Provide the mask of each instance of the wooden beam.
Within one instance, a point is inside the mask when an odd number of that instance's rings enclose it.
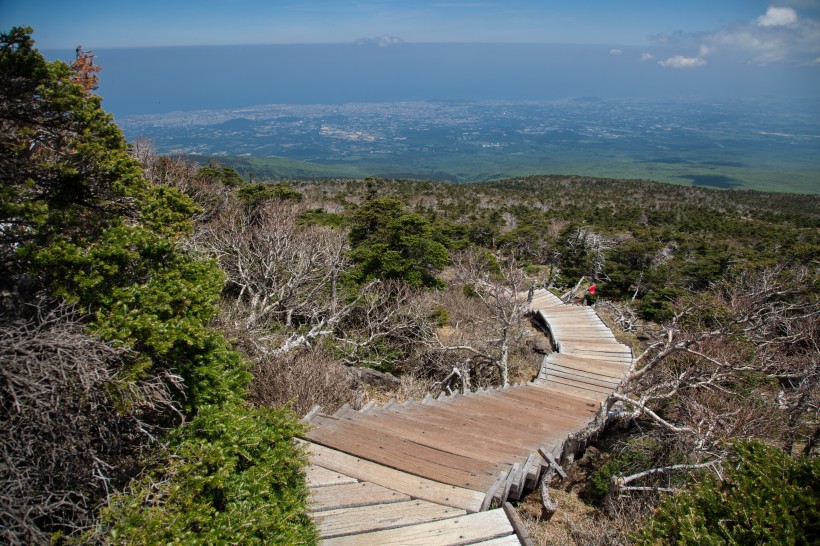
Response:
[[[310,423],[311,419],[313,419],[314,416],[318,414],[321,409],[321,405],[315,405],[305,416],[300,419],[300,422],[305,423]]]
[[[433,544],[471,544],[512,535],[516,532],[502,508],[438,521],[385,530],[328,539],[322,543],[326,546],[381,546],[389,544],[400,544],[406,546],[429,546]]]
[[[514,507],[508,502],[504,502],[502,507],[510,522],[522,546],[535,546],[535,545]]]
[[[469,512],[480,511],[484,497],[484,493],[438,482],[397,470],[316,444],[302,440],[297,441],[305,446],[310,455],[310,462],[360,480],[372,482],[413,497],[448,506],[464,509]]]
[[[557,462],[555,458],[551,452],[546,450],[543,447],[538,450],[541,455],[549,464],[561,477],[563,479],[567,479],[567,474],[563,469]]]
[[[505,483],[507,474],[503,471],[501,471],[498,476],[498,477],[488,489],[486,493],[480,509],[482,511],[489,509],[498,489]]]

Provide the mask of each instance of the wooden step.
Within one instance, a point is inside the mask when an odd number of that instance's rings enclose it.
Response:
[[[392,468],[444,483],[478,491],[485,491],[493,482],[500,466],[443,452],[403,440],[399,440],[382,434],[374,437],[372,433],[360,435],[343,428],[332,429],[327,426],[322,426],[310,431],[305,437],[311,441]]]
[[[309,487],[318,487],[356,483],[356,479],[323,467],[316,465],[310,465],[305,469],[306,482]]]
[[[527,427],[510,428],[508,424],[502,421],[493,425],[493,429],[488,428],[486,423],[478,418],[466,416],[459,412],[450,413],[441,411],[434,414],[417,416],[411,415],[396,415],[400,418],[417,423],[419,427],[435,426],[447,431],[456,431],[464,434],[495,438],[502,438],[509,443],[510,448],[514,448],[517,454],[521,453],[520,446],[546,441],[555,435],[555,430],[544,430],[543,428]],[[492,431],[503,431],[497,434]],[[514,454],[513,458],[519,456]]]
[[[569,382],[561,380],[558,378],[554,378],[549,381],[539,379],[540,384],[551,388],[560,390],[564,392],[568,392],[592,405],[598,405],[607,398],[608,393],[604,393],[581,386],[572,384]],[[579,427],[579,430],[584,427]]]
[[[467,511],[421,500],[411,500],[400,502],[361,507],[337,509],[316,513],[313,517],[320,535],[323,539],[419,524],[466,515]]]
[[[323,542],[327,546],[380,546],[398,544],[405,546],[429,546],[437,544],[467,544],[511,536],[515,536],[513,528],[502,508],[488,511],[431,522],[391,529],[327,539]]]
[[[368,420],[359,419],[355,422],[367,426],[377,434],[383,431],[389,431],[389,434],[403,438],[409,441],[448,453],[472,458],[487,462],[503,460],[509,457],[509,449],[497,449],[485,438],[483,442],[479,437],[471,436],[455,431],[447,431],[433,427],[412,425],[401,419],[398,412],[393,416],[384,416],[380,418],[372,418]],[[518,448],[515,452],[521,452]]]
[[[593,385],[597,385],[606,388],[610,391],[614,391],[620,383],[616,380],[582,370],[560,366],[551,363],[544,366],[542,370],[542,374],[550,374],[588,382]]]
[[[544,359],[542,366],[551,365],[559,366],[595,374],[619,382],[627,368],[626,363],[615,362],[584,358],[566,353],[552,353]]]
[[[348,484],[311,488],[308,500],[312,510],[316,512],[340,508],[366,506],[411,500],[409,496],[370,482],[357,482],[352,484]]]
[[[355,478],[381,485],[413,497],[448,506],[463,509],[469,512],[476,512],[482,505],[484,498],[484,490],[480,491],[457,487],[432,480],[391,468],[323,446],[309,442],[302,441],[309,454],[310,462]]]
[[[611,384],[607,384],[601,385],[599,381],[573,374],[568,374],[557,371],[546,370],[541,374],[541,378],[546,382],[556,381],[562,384],[566,384],[594,391],[603,394],[602,400],[606,398],[616,387]]]

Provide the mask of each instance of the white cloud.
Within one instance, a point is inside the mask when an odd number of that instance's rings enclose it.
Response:
[[[639,59],[643,62],[650,61],[650,60],[654,59],[654,55],[650,53],[642,53]]]
[[[664,67],[673,68],[692,68],[701,66],[706,64],[706,60],[698,57],[687,57],[679,55],[668,58],[665,60],[659,61],[659,64]]]
[[[666,45],[674,45],[698,50],[697,58],[703,59],[717,55],[734,57],[737,61],[764,64],[781,61],[810,62],[820,54],[820,19],[801,16],[792,7],[780,7],[770,6],[764,15],[748,21],[735,23],[712,32],[688,33],[681,32],[656,36],[651,39]],[[790,3],[796,4],[797,0]]]
[[[355,42],[356,45],[365,46],[369,46],[388,47],[397,44],[405,43],[403,39],[393,36],[383,35],[372,38],[361,38]]]
[[[797,12],[792,8],[769,6],[767,10],[766,14],[756,19],[756,22],[759,26],[768,27],[784,26],[796,24],[798,20]]]
[[[610,55],[615,56],[619,56],[623,54],[623,51],[620,49],[614,48],[609,51],[609,53]]]

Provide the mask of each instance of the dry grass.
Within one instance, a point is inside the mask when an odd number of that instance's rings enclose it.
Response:
[[[250,387],[251,400],[261,405],[276,406],[290,406],[298,415],[304,415],[317,404],[321,406],[323,413],[332,413],[347,402],[357,408],[362,406],[363,394],[354,388],[351,375],[343,364],[317,347],[294,352],[281,358],[266,358],[258,360],[251,369],[254,377]]]
[[[364,398],[364,404],[374,402],[376,406],[382,406],[394,398],[399,404],[409,400],[420,401],[431,390],[430,381],[418,378],[410,374],[406,374],[399,377],[400,383],[397,389],[386,390],[371,386],[367,386],[363,394]],[[438,395],[438,392],[433,392],[432,395]]]
[[[549,521],[541,521],[541,510],[540,493],[536,490],[522,501],[517,509],[534,543],[539,546],[617,546],[630,544],[628,533],[636,528],[636,520],[625,515],[612,519],[599,510],[585,503],[573,492],[551,489],[551,496],[558,504],[558,510]]]

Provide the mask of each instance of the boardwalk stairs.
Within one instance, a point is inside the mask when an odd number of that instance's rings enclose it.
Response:
[[[307,476],[314,518],[324,544],[416,544],[428,546],[438,544],[527,544],[529,539],[507,500],[516,500],[535,487],[549,457],[558,461],[572,457],[577,446],[567,440],[584,428],[599,414],[602,404],[616,387],[632,361],[631,349],[619,343],[591,308],[564,304],[550,292],[537,290],[529,309],[548,331],[556,351],[545,356],[538,377],[531,382],[465,394],[442,395],[399,404],[392,400],[382,407],[368,406],[358,412],[346,406],[329,416],[316,408],[303,419],[312,425],[302,440],[311,458]]]

